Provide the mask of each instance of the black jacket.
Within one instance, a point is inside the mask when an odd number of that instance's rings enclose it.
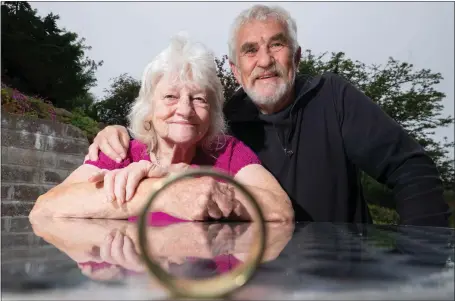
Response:
[[[314,221],[371,223],[371,218],[362,191],[360,176],[360,169],[392,189],[395,197],[396,207],[401,219],[401,223],[408,224],[447,226],[448,207],[443,198],[443,189],[441,179],[434,163],[425,153],[422,147],[406,133],[404,129],[391,118],[376,104],[347,81],[335,74],[328,73],[317,77],[299,76],[296,80],[296,100],[284,110],[271,115],[261,114],[243,90],[239,89],[226,105],[224,111],[232,134],[244,142],[257,153],[263,164],[277,179],[290,197],[293,203],[297,221]]]

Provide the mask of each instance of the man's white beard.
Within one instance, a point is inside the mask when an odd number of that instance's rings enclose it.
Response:
[[[295,73],[292,79],[288,81],[281,82],[277,84],[270,84],[275,86],[275,90],[273,94],[265,96],[258,93],[252,89],[248,89],[244,87],[243,88],[245,92],[253,102],[256,105],[260,107],[263,106],[267,107],[272,106],[284,100],[284,98],[289,91],[293,88],[295,79]]]

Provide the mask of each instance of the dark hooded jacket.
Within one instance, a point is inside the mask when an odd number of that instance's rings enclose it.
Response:
[[[391,118],[376,104],[351,84],[336,74],[327,73],[317,77],[297,76],[295,87],[295,101],[282,111],[269,115],[261,114],[243,90],[239,89],[227,103],[224,110],[231,134],[240,139],[257,153],[263,164],[277,179],[292,200],[297,221],[372,223],[371,217],[362,190],[360,170],[362,170],[378,181],[385,184],[393,191],[395,204],[403,224],[447,226],[448,207],[443,198],[443,188],[440,176],[434,163],[419,144],[407,134],[405,130]]]

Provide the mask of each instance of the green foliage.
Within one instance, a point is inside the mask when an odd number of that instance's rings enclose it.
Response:
[[[453,190],[446,190],[444,193],[444,197],[449,206],[449,207],[452,212],[452,214],[450,218],[450,223],[452,228],[455,228],[455,191]]]
[[[396,211],[394,210],[372,204],[368,204],[369,210],[372,216],[374,224],[382,224],[397,225],[399,221],[399,217]]]
[[[82,130],[87,137],[89,141],[92,141],[94,137],[95,137],[99,130],[98,124],[96,121],[85,115],[84,111],[80,108],[76,109],[72,111],[72,116],[70,120],[70,123],[76,127],[77,127]]]
[[[89,111],[94,103],[96,102],[96,98],[95,97],[92,93],[88,92],[87,93],[79,95],[67,101],[68,107],[73,109],[79,108],[83,110],[85,112]]]
[[[226,66],[228,61],[228,57],[227,55],[223,55],[220,59],[216,58],[215,57],[215,61],[217,68],[217,73],[218,77],[219,77],[224,89],[224,96],[226,101],[228,101],[232,96],[236,90],[239,86],[231,70],[224,67]]]
[[[393,250],[396,248],[396,237],[388,231],[383,230],[379,228],[371,228],[369,229],[368,238],[369,236],[368,243],[369,243],[373,244],[376,248],[380,248],[384,249]],[[386,223],[378,223],[381,224],[388,224]]]
[[[446,137],[443,143],[439,143],[431,137],[435,128],[445,127],[455,121],[451,116],[442,117],[441,113],[443,109],[442,101],[446,94],[436,90],[436,86],[443,78],[440,73],[434,73],[428,69],[415,70],[413,65],[390,58],[384,66],[376,65],[367,66],[363,63],[346,58],[344,52],[332,53],[330,58],[326,58],[326,53],[319,55],[314,55],[310,50],[306,50],[299,66],[299,73],[304,74],[316,75],[325,72],[337,73],[348,80],[374,101],[391,117],[402,126],[414,138],[422,145],[436,164],[441,174],[442,179],[447,188],[455,183],[455,172],[453,158],[449,158],[449,150],[455,146],[454,142],[449,142]]]
[[[50,101],[55,105],[63,108],[72,109],[73,103],[67,101],[77,96],[85,95],[91,87],[95,86],[96,82],[95,72],[102,62],[95,62],[86,56],[86,51],[91,48],[83,43],[86,41],[75,33],[58,28],[56,23],[60,16],[51,13],[42,18],[37,15],[37,11],[32,9],[28,2],[2,2],[1,9],[2,21],[2,31],[1,35],[2,43],[1,71],[2,81],[29,95],[37,95]]]
[[[2,100],[2,108],[6,111],[15,114],[19,114],[31,117],[46,119],[50,119],[55,120],[56,117],[54,108],[51,103],[36,97],[31,97],[23,94],[17,90],[2,84],[1,92]]]
[[[99,130],[98,123],[94,120],[86,115],[82,108],[75,109],[72,113],[66,112],[63,114],[58,113],[62,110],[56,108],[50,103],[49,103],[44,100],[37,97],[31,97],[24,94],[15,89],[13,89],[2,84],[1,95],[2,105],[2,109],[10,113],[41,119],[46,119],[73,125],[82,130],[90,141],[92,140]]]
[[[123,74],[118,77],[114,78],[110,88],[105,90],[107,94],[104,99],[94,105],[97,112],[98,120],[106,124],[110,124],[127,125],[127,118],[131,105],[139,94],[141,82],[126,74]]]

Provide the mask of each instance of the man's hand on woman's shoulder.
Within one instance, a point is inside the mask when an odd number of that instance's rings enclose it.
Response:
[[[126,158],[126,154],[128,150],[130,139],[127,129],[123,126],[117,125],[110,125],[101,130],[94,139],[88,150],[88,154],[85,158],[94,161],[98,161],[98,153],[101,151],[114,161],[120,161]]]

